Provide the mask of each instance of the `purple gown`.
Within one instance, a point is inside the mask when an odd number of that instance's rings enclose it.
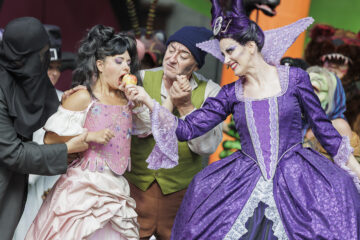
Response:
[[[360,187],[359,180],[341,168],[347,160],[351,150],[347,140],[339,135],[325,115],[313,90],[307,73],[300,69],[279,65],[278,70],[282,92],[276,96],[263,99],[251,99],[243,97],[241,80],[224,86],[216,97],[207,99],[203,107],[188,115],[185,120],[178,120],[176,135],[180,141],[190,140],[203,134],[224,120],[229,114],[233,114],[242,145],[242,150],[210,165],[195,176],[188,189],[177,215],[172,231],[172,239],[302,239],[360,239]],[[312,149],[302,147],[301,115],[306,117],[319,141],[339,165],[333,163]],[[260,229],[270,225],[270,231],[261,236],[255,234]],[[264,220],[258,221],[259,217]]]

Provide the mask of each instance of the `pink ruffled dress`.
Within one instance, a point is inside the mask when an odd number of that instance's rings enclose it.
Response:
[[[127,181],[122,175],[126,169],[130,169],[130,147],[132,124],[132,112],[130,106],[106,105],[95,101],[84,111],[77,112],[66,110],[60,106],[58,111],[49,119],[44,128],[49,131],[65,136],[77,135],[83,131],[83,127],[91,131],[97,131],[107,128],[112,130],[116,136],[106,145],[94,143],[89,143],[89,149],[83,154],[82,158],[77,161],[68,169],[67,173],[61,176],[44,202],[28,232],[25,239],[39,240],[46,239],[139,239],[139,226],[137,222],[137,215],[135,211],[136,203],[130,196],[130,189]]]

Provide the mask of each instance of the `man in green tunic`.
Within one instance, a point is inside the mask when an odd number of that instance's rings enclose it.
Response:
[[[140,225],[140,239],[149,239],[153,234],[159,239],[170,239],[171,230],[176,214],[186,190],[193,177],[202,169],[202,155],[209,155],[215,151],[222,138],[222,131],[221,124],[203,136],[187,142],[179,142],[179,165],[171,169],[149,170],[145,161],[152,150],[155,143],[151,133],[151,125],[148,111],[144,111],[140,120],[134,119],[134,128],[138,135],[132,137],[131,154],[131,172],[124,174],[130,183],[131,195],[135,200],[137,205],[138,221]],[[220,89],[219,85],[195,72],[203,66],[206,53],[196,47],[196,44],[210,39],[212,32],[203,27],[185,26],[171,36],[167,42],[167,49],[163,61],[163,67],[142,71],[140,73],[145,89],[153,99],[164,105],[169,104],[173,106],[173,113],[180,117],[184,117],[195,109],[200,108],[206,98],[216,96]],[[186,78],[190,91],[182,91],[179,86],[180,79]],[[144,118],[149,120],[144,122]]]

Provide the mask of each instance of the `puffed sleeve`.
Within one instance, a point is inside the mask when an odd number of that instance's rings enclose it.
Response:
[[[297,95],[303,112],[314,134],[320,143],[331,156],[336,164],[348,172],[353,178],[358,189],[360,189],[360,184],[359,180],[356,176],[346,165],[350,155],[353,151],[348,136],[341,136],[333,126],[331,122],[327,117],[324,111],[321,107],[320,101],[314,91],[310,81],[309,76],[306,72],[300,69],[292,68],[292,71],[296,71],[295,73],[297,81]]]
[[[43,130],[53,132],[60,136],[75,136],[80,134],[85,130],[83,128],[87,114],[89,107],[90,109],[91,103],[86,110],[80,111],[75,111],[67,110],[60,105],[56,113],[53,114],[47,121]]]
[[[194,111],[188,115],[186,117],[184,120],[178,119],[178,126],[176,132],[177,138],[181,141],[187,141],[191,139],[195,138],[204,134],[213,128],[226,119],[226,118],[231,112],[231,107],[229,102],[228,89],[229,85],[225,85],[219,92],[216,97],[211,97],[207,98],[202,107]]]
[[[0,165],[4,166],[13,171],[25,174],[34,173],[32,174],[53,175],[65,173],[67,168],[67,148],[65,144],[39,145],[33,142],[23,142],[18,136],[14,128],[12,119],[9,117],[6,102],[3,97],[2,91],[0,89]]]

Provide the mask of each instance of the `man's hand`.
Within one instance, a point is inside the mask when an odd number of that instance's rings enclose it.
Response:
[[[62,96],[61,101],[62,103],[71,95],[77,91],[81,90],[85,90],[87,89],[86,86],[80,85],[77,86],[64,92]]]
[[[194,108],[191,101],[191,88],[190,83],[186,76],[184,75],[177,75],[177,80],[173,82],[172,86],[170,89],[169,93],[171,100],[171,101],[178,110],[181,116],[183,116],[191,112]]]

